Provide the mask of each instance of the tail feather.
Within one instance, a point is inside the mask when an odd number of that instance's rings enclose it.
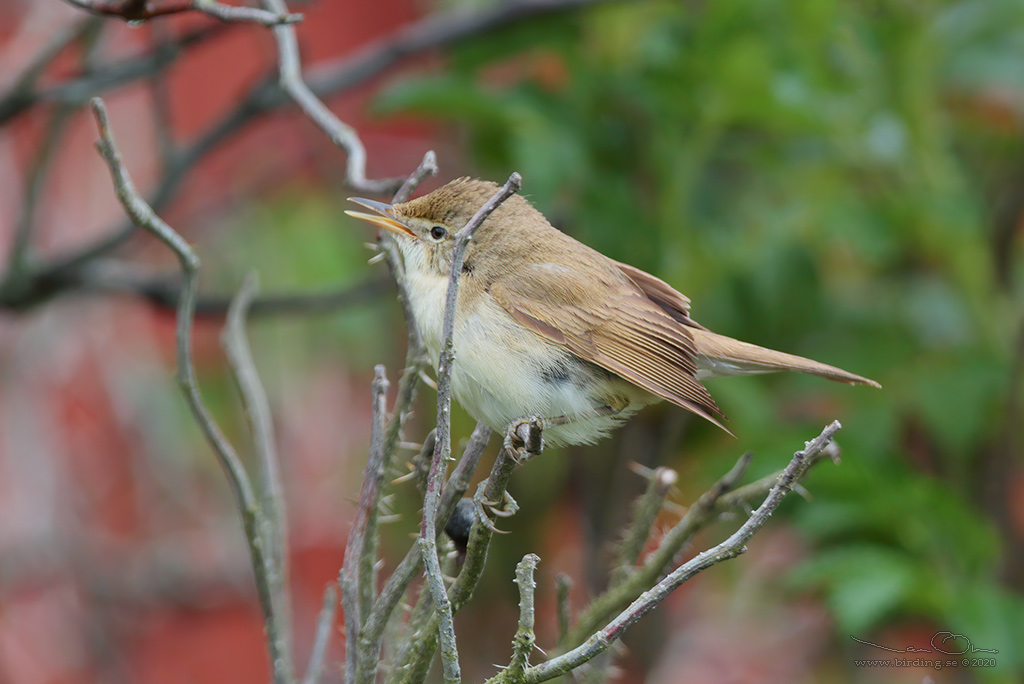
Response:
[[[688,330],[692,334],[697,349],[698,379],[702,374],[706,377],[770,372],[784,370],[798,371],[849,384],[862,384],[880,388],[879,383],[836,367],[798,356],[761,347],[698,328],[692,328]]]

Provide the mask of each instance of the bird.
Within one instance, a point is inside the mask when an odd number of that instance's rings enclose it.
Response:
[[[877,382],[824,363],[744,342],[710,331],[690,317],[690,299],[656,276],[611,258],[558,230],[521,194],[513,194],[482,222],[466,248],[454,317],[452,395],[473,418],[497,431],[531,418],[541,418],[545,446],[588,444],[599,440],[645,406],[664,400],[695,413],[725,430],[723,414],[702,382],[708,378],[788,370],[803,372],[844,383],[881,387]],[[372,212],[346,211],[348,215],[381,227],[393,235],[403,261],[409,305],[434,368],[438,367],[446,298],[456,234],[500,188],[493,182],[463,177],[415,199],[393,204],[361,198],[348,198]]]

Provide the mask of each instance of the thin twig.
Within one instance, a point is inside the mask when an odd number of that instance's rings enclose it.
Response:
[[[171,2],[165,2],[150,8],[148,0],[64,0],[67,4],[97,15],[115,17],[128,21],[136,22],[161,16],[185,12],[192,9],[190,0],[175,0]]]
[[[558,573],[555,578],[556,590],[556,612],[558,629],[557,638],[557,643],[564,644],[569,632],[571,621],[571,609],[570,594],[573,584],[572,578],[568,575],[564,573]]]
[[[518,677],[507,677],[504,671],[488,682],[515,682],[519,684],[535,684],[569,672],[603,652],[621,637],[624,631],[634,624],[644,615],[664,600],[671,592],[698,573],[716,564],[736,557],[746,551],[746,544],[763,526],[795,484],[804,476],[841,427],[838,421],[834,421],[800,451],[796,452],[763,502],[739,529],[718,545],[699,554],[673,571],[635,601],[604,627],[598,630],[577,648],[537,666],[530,667]]]
[[[406,372],[411,373],[415,368],[417,379],[423,366],[425,351],[419,331],[419,327],[412,310],[406,281],[404,264],[394,239],[387,231],[381,231],[378,242],[392,276],[398,288],[398,298],[406,325],[408,340]],[[421,182],[438,171],[436,156],[433,151],[427,151],[417,168],[406,180],[394,195],[392,203],[398,204],[406,201]]]
[[[231,25],[218,23],[187,32],[170,42],[156,45],[152,50],[83,71],[82,75],[62,81],[52,86],[36,88],[38,73],[33,74],[33,69],[41,65],[44,69],[49,62],[35,61],[13,87],[0,97],[0,125],[28,110],[40,104],[60,103],[78,106],[90,98],[104,91],[132,83],[137,80],[150,77],[155,73],[167,67],[183,49],[191,47],[218,35],[229,29]],[[102,17],[90,17],[81,23],[85,34],[104,24]]]
[[[306,672],[301,684],[317,684],[323,669],[323,664],[331,634],[338,602],[337,590],[334,583],[329,583],[325,589],[320,613],[318,617],[313,646]]]
[[[285,666],[288,671],[293,671],[291,661],[291,627],[292,613],[289,584],[287,525],[285,509],[285,499],[270,405],[256,368],[246,334],[246,318],[258,288],[256,274],[248,274],[229,309],[222,337],[222,345],[238,386],[260,472],[259,485],[257,494],[261,512],[258,527],[265,546],[266,570],[270,594],[278,624],[276,636],[279,642],[275,651],[289,658]]]
[[[177,374],[190,408],[225,472],[241,513],[261,605],[263,609],[274,679],[277,684],[288,684],[294,680],[289,668],[290,654],[280,652],[280,626],[271,595],[271,583],[268,576],[269,561],[259,529],[261,513],[251,483],[237,454],[213,419],[201,397],[191,356],[191,333],[195,300],[198,288],[199,257],[182,237],[161,219],[137,192],[125,167],[113,137],[104,103],[100,98],[93,98],[92,107],[100,132],[97,147],[108,165],[118,197],[127,213],[139,227],[150,232],[175,253],[182,267],[184,278],[177,318],[176,333]]]
[[[286,10],[278,12],[268,11],[251,7],[227,5],[213,0],[191,0],[192,8],[219,20],[232,23],[247,22],[257,23],[270,27],[292,24],[302,21],[304,17],[300,14],[290,13]]]
[[[97,260],[86,267],[72,271],[52,286],[57,289],[74,290],[79,293],[125,293],[139,296],[158,308],[176,310],[180,297],[182,288],[179,275],[152,275],[112,260]],[[249,316],[276,316],[325,314],[356,305],[368,304],[386,293],[393,291],[392,281],[387,275],[381,274],[356,283],[340,285],[336,290],[319,292],[274,293],[255,297],[250,308]],[[220,318],[226,315],[231,300],[228,296],[210,293],[197,296],[195,312],[196,317]],[[0,301],[0,306],[13,306],[14,302]]]
[[[516,577],[515,582],[518,587],[520,596],[519,609],[520,613],[518,627],[513,640],[513,654],[509,665],[505,672],[508,678],[513,681],[522,674],[529,665],[529,659],[535,646],[536,637],[534,632],[535,616],[534,597],[536,585],[534,575],[536,567],[540,560],[539,556],[531,553],[524,556],[516,568]]]
[[[417,325],[410,306],[403,264],[393,242],[382,235],[381,246],[397,287],[398,298],[401,303],[407,331],[407,349],[406,360],[392,416],[387,428],[383,449],[383,466],[385,473],[392,465],[396,447],[401,438],[403,427],[412,410],[424,360],[424,352]],[[396,575],[400,578],[405,575],[396,571],[389,580],[380,599],[376,597],[377,565],[374,561],[362,587],[365,596],[374,603],[372,610],[366,600],[362,608],[363,624],[359,635],[356,672],[357,681],[371,681],[375,678],[384,630],[395,606],[412,580],[411,575],[397,592]],[[405,200],[426,177],[437,172],[436,155],[428,150],[415,171],[409,176],[395,195],[393,202],[399,203]],[[363,556],[375,561],[379,544],[379,506],[374,506],[368,517]],[[413,566],[410,557],[419,558],[418,547],[413,547],[404,562],[406,568],[412,568],[411,574],[418,572],[418,565]]]
[[[439,171],[435,151],[429,150],[425,154],[416,170],[408,177],[395,194],[392,200],[393,204],[403,203],[408,200],[412,193],[428,176],[434,176]]]
[[[610,586],[615,586],[633,569],[651,533],[652,527],[669,491],[678,479],[677,473],[670,468],[659,467],[647,473],[648,487],[633,507],[634,518],[627,531],[620,548],[617,563],[612,575]]]
[[[370,453],[370,459],[375,462],[375,468],[372,474],[376,479],[374,486],[374,498],[368,502],[367,513],[367,522],[359,562],[359,596],[360,616],[364,621],[376,597],[377,525],[381,506],[383,502],[382,490],[390,456],[394,449],[393,437],[389,434],[391,426],[396,422],[393,417],[390,422],[386,406],[386,397],[389,384],[384,376],[384,366],[377,366],[375,370],[374,391]],[[371,475],[369,469],[365,475]]]
[[[383,434],[387,419],[386,406],[386,395],[389,384],[382,364],[375,367],[375,376],[372,386],[372,421],[371,446],[364,472],[358,506],[347,541],[340,578],[346,630],[346,683],[350,684],[355,681],[357,670],[357,641],[362,625],[361,605],[363,601],[360,583],[362,577],[360,561],[363,555],[366,526],[371,510],[377,505],[379,485],[383,475]]]
[[[512,0],[481,8],[461,8],[429,16],[410,24],[354,54],[316,69],[310,76],[309,89],[318,97],[328,97],[350,89],[410,57],[450,45],[541,15],[582,8],[613,0]],[[107,89],[125,85],[167,67],[181,50],[209,37],[226,24],[218,24],[188,34],[173,46],[160,46],[150,54],[126,60],[101,70],[94,76],[82,77],[40,92],[30,91],[11,99],[0,97],[0,123],[42,101],[66,101],[77,103]],[[150,205],[158,212],[174,197],[188,171],[208,154],[238,133],[254,118],[287,104],[288,98],[274,78],[260,79],[239,102],[238,106],[213,123],[178,154],[174,163],[149,198]],[[68,273],[124,244],[136,232],[130,223],[114,229],[90,243],[41,264],[33,280],[44,287],[67,277]],[[19,301],[5,304],[12,308],[30,306],[46,299],[37,292],[26,292]]]
[[[480,506],[486,508],[504,507],[506,515],[516,512],[517,506],[507,493],[507,487],[515,468],[528,457],[524,445],[530,441],[529,433],[540,432],[539,422],[533,421],[510,427],[505,434],[503,444],[487,479],[480,486],[474,500]],[[494,533],[493,527],[488,520],[478,519],[471,528],[464,564],[449,593],[456,612],[468,602],[483,572],[489,545]],[[521,433],[522,429],[527,431],[526,439]]]
[[[177,154],[177,145],[175,139],[175,127],[172,113],[173,109],[170,82],[167,72],[159,69],[148,81],[148,86],[156,143],[161,175],[168,173]],[[168,26],[162,23],[155,23],[151,31],[151,41],[155,43],[168,44],[167,36],[171,33]]]
[[[36,222],[36,212],[45,182],[50,170],[54,155],[65,132],[71,115],[76,107],[67,103],[59,103],[53,107],[47,126],[29,171],[21,205],[21,211],[12,238],[5,272],[0,280],[0,302],[21,297],[25,288],[31,288],[32,253],[31,234]],[[82,42],[82,51],[79,62],[83,70],[89,70],[102,28],[102,24],[95,20],[86,20],[58,34],[20,77],[9,95],[30,90],[56,56],[72,42]]]
[[[744,499],[734,499],[728,508],[723,501],[726,493],[730,491],[745,471],[752,456],[748,453],[742,456],[726,475],[721,478],[691,506],[681,520],[663,536],[655,550],[646,557],[640,567],[619,576],[618,581],[597,597],[580,614],[564,645],[571,646],[579,643],[654,583],[666,570],[688,541],[701,529],[715,520],[720,512],[734,508],[742,502],[746,504],[763,498],[774,484],[781,472],[760,481],[760,486],[746,490]]]
[[[57,56],[69,45],[88,33],[96,30],[100,25],[101,20],[97,18],[87,18],[55,32],[39,53],[33,57],[27,68],[17,77],[13,85],[0,99],[0,112],[16,109],[27,101],[31,102],[35,86]],[[0,124],[4,119],[0,118]]]
[[[423,559],[419,547],[414,546],[391,574],[366,621],[360,639],[359,681],[373,681],[369,677],[378,662],[384,630],[395,608],[421,568]],[[477,467],[491,435],[490,429],[479,423],[474,430],[459,461],[443,491],[438,511],[438,529],[443,529],[460,499],[464,494]]]
[[[507,486],[516,466],[527,458],[525,444],[540,440],[530,434],[540,430],[539,422],[533,422],[510,426],[505,434],[502,448],[499,452],[488,477],[478,488],[474,501],[480,508],[506,507],[505,516],[515,512],[516,505],[507,494]],[[462,568],[448,592],[453,614],[458,612],[470,599],[482,575],[486,561],[488,548],[494,533],[493,525],[481,515],[472,525]],[[439,615],[434,611],[423,629],[418,641],[407,649],[400,660],[398,669],[401,675],[397,680],[398,684],[409,684],[423,681],[437,647],[439,626]]]
[[[279,84],[311,120],[331,139],[333,143],[347,152],[348,156],[346,184],[359,191],[380,194],[396,192],[403,184],[404,179],[392,179],[371,180],[366,177],[367,158],[364,145],[354,129],[340,120],[312,91],[303,79],[296,32],[292,25],[281,24],[273,28],[279,54]],[[268,10],[279,15],[288,14],[285,0],[261,0],[262,5]]]
[[[457,650],[452,619],[452,610],[442,578],[436,546],[436,518],[446,463],[450,456],[451,446],[450,423],[451,399],[451,375],[454,358],[453,338],[457,296],[466,249],[475,232],[492,212],[521,187],[521,177],[514,172],[504,186],[482,206],[456,235],[453,249],[442,331],[442,348],[438,365],[438,399],[436,445],[427,482],[420,543],[423,552],[428,584],[439,618],[440,642],[445,682],[458,682],[460,678]]]
[[[121,18],[126,21],[139,22],[154,18],[192,11],[197,11],[219,20],[232,23],[247,22],[271,26],[295,23],[303,20],[302,14],[277,13],[244,6],[233,6],[210,0],[177,0],[152,5],[146,0],[64,0],[69,4],[97,15]]]
[[[15,229],[8,259],[8,264],[5,279],[18,280],[20,274],[28,268],[28,256],[31,232],[35,223],[35,213],[44,183],[48,173],[54,152],[58,147],[73,109],[66,105],[58,105],[53,111],[27,178],[24,195],[21,205],[21,213]]]

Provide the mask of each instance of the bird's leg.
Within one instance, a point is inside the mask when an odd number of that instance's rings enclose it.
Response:
[[[628,404],[617,406],[605,405],[571,415],[565,415],[543,419],[545,426],[560,426],[594,418],[613,416],[624,411]]]
[[[607,397],[608,403],[604,405],[595,407],[575,414],[533,419],[538,421],[545,427],[561,426],[598,418],[614,416],[624,411],[630,406],[630,402],[627,398],[618,396]],[[528,452],[531,456],[536,454],[532,452]],[[517,424],[522,426],[526,421]]]
[[[503,449],[518,466],[531,457],[540,453],[543,448],[542,434],[544,422],[536,416],[511,425],[506,434],[506,440]],[[495,527],[492,518],[510,517],[518,511],[518,504],[506,490],[503,494],[501,502],[487,500],[484,495],[484,489],[487,483],[483,481],[478,488],[473,500],[478,518],[486,528],[495,533],[505,533]]]

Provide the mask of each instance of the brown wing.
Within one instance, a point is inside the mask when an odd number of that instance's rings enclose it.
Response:
[[[521,324],[547,339],[660,397],[698,414],[725,429],[716,417],[722,415],[709,393],[696,379],[695,346],[691,332],[657,305],[629,279],[611,268],[599,275],[580,276],[579,271],[554,264],[534,264],[495,280],[490,289],[491,296]]]
[[[646,272],[625,263],[615,262],[619,268],[646,296],[677,321],[691,327],[702,329],[707,329],[689,317],[690,303],[689,298],[677,291],[664,281]]]

